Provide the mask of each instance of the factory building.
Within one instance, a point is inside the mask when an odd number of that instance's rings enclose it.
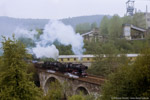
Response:
[[[137,40],[144,39],[146,35],[146,30],[142,28],[134,26],[135,25],[128,24],[124,24],[123,27],[123,37],[124,35],[125,39],[130,40]]]
[[[88,42],[95,41],[96,42],[102,40],[103,38],[102,34],[101,36],[99,30],[100,29],[96,28],[91,31],[83,34],[82,33],[82,37],[83,37],[85,41],[90,41]]]

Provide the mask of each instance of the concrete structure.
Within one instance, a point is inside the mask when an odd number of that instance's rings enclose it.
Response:
[[[91,42],[92,41],[96,41],[94,42],[99,41],[104,38],[102,37],[104,36],[100,35],[99,29],[97,28],[93,29],[92,31],[82,34],[82,36],[84,39],[85,40]]]
[[[146,28],[149,29],[150,29],[150,13],[145,13],[146,21]]]
[[[128,24],[124,24],[123,27],[123,37],[124,35],[125,39],[130,40],[136,39],[134,40],[139,39],[144,39],[146,34],[146,30],[142,28],[134,26],[135,25]]]
[[[38,69],[39,77],[40,81],[40,85],[42,89],[43,89],[46,94],[50,86],[50,83],[56,80],[63,86],[63,83],[67,82],[67,86],[65,87],[68,87],[64,89],[67,96],[70,95],[77,94],[80,92],[78,91],[82,91],[84,94],[88,94],[99,95],[101,90],[101,85],[104,81],[104,78],[102,78],[88,75],[90,76],[83,78],[72,78],[61,73],[55,72],[56,73],[51,73],[47,70],[42,69]]]

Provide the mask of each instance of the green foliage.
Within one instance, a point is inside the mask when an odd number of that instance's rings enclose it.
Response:
[[[92,41],[93,42],[89,42],[85,41],[84,48],[87,50],[83,53],[86,54],[95,54],[96,50],[97,50],[98,42],[96,42],[96,43]],[[94,47],[94,48],[93,49],[93,47]],[[96,49],[95,50],[95,48],[96,48]]]
[[[118,58],[117,56],[119,51],[118,51],[113,43],[113,41],[108,41],[110,42],[106,42],[102,44],[96,44],[98,45],[94,48],[95,50],[95,56],[96,54],[95,62],[91,64],[93,65],[88,69],[88,73],[89,73],[102,76],[106,76],[111,73],[115,71],[117,67],[119,67],[121,65],[126,63],[127,61],[127,57],[123,56],[122,56]],[[103,56],[105,55],[106,57]]]
[[[71,45],[67,46],[61,45],[56,45],[56,47],[59,51],[59,54],[62,55],[73,55],[73,53],[71,49]]]
[[[100,33],[106,35],[108,35],[108,30],[109,20],[107,16],[104,16],[100,24]]]
[[[134,50],[137,50],[133,48],[133,44],[130,42],[124,39],[116,39],[114,43],[114,44],[116,48],[117,50],[118,48],[119,53],[122,54],[135,53]]]
[[[101,100],[111,100],[112,97],[150,97],[150,69],[149,71],[150,65],[150,49],[145,49],[141,54],[136,60],[134,64],[130,65],[127,65],[127,64],[121,67],[114,73],[110,75],[108,79],[105,83],[102,88],[102,95]]]
[[[35,35],[35,37],[37,40],[40,39],[40,35],[44,34],[43,33],[43,30],[41,29],[37,29],[35,30],[39,33]]]
[[[144,15],[145,17],[144,13],[135,13],[132,20],[132,24],[139,27],[144,28],[146,28],[146,23],[145,19]]]
[[[50,85],[50,87],[47,94],[46,93],[46,97],[45,95],[42,100],[61,100],[63,97],[63,89],[61,85],[60,85],[58,81],[54,81],[56,82],[51,82]]]
[[[68,100],[98,100],[92,95],[84,95],[81,93],[77,95],[74,95],[68,98]]]
[[[129,16],[119,17],[118,15],[114,15],[112,18],[108,19],[107,16],[104,16],[100,24],[100,33],[104,35],[109,35],[110,38],[120,38],[122,35],[122,25],[125,24],[132,24],[138,27],[145,28],[146,28],[146,24],[145,20],[144,13],[136,13],[133,17]]]
[[[36,45],[34,41],[32,39],[28,38],[20,37],[18,40],[22,42],[26,47],[35,47]]]
[[[82,23],[84,24],[80,24],[76,25],[76,33],[80,33],[80,34],[88,32],[91,30],[91,26],[90,23]]]
[[[44,57],[39,60],[41,61],[48,61],[55,62],[56,60],[52,58],[46,58]]]
[[[122,17],[122,20],[123,24],[132,24],[132,16],[126,16]]]
[[[2,48],[4,52],[2,57],[1,58],[2,65],[0,66],[1,71],[0,76],[0,100],[38,100],[41,94],[40,90],[36,87],[32,81],[30,81],[30,77],[32,77],[28,74],[27,73],[27,65],[24,60],[27,56],[26,50],[24,45],[20,42],[14,39],[14,37],[12,41],[9,37],[7,40],[5,37],[3,43],[2,41],[3,46]]]
[[[96,22],[95,22],[91,24],[91,30],[96,29],[94,28],[98,28],[98,26]]]
[[[68,100],[87,100],[81,95],[73,95],[71,98],[70,96]]]
[[[122,22],[121,18],[117,15],[114,15],[110,20],[109,22],[108,29],[109,36],[112,38],[116,38],[121,37],[122,33]]]
[[[29,79],[34,82],[34,84],[38,87],[40,87],[39,77],[37,69],[34,67],[34,64],[28,64],[27,69],[27,73],[31,75],[32,77]]]

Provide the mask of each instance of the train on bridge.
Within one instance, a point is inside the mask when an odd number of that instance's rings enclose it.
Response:
[[[37,61],[33,61],[34,64],[36,68],[46,69],[47,71],[51,73],[55,73],[55,71],[62,73],[65,75],[68,75],[70,77],[77,78],[82,77],[86,77],[87,75],[86,71],[88,68],[88,67],[82,64],[65,63],[58,62],[44,61],[45,62],[41,61],[39,62]]]

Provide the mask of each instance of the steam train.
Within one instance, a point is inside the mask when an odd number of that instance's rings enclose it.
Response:
[[[75,76],[75,75],[79,77],[86,77],[87,75],[86,71],[88,68],[88,67],[82,64],[78,64],[68,63],[64,63],[56,62],[47,61],[43,62],[33,62],[35,66],[35,67],[43,69],[45,69],[58,72],[65,74],[67,73]]]

